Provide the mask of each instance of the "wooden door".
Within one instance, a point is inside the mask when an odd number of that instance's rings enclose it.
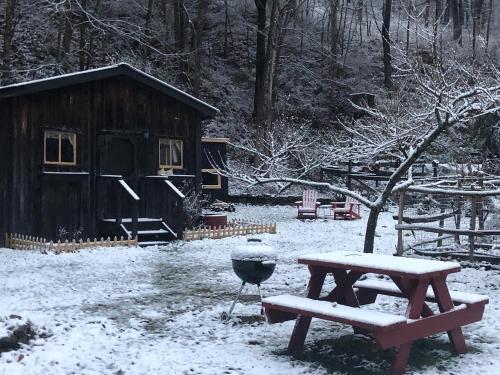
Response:
[[[102,135],[99,144],[99,171],[101,175],[121,175],[125,179],[133,178],[137,175],[136,171],[137,167],[137,142],[136,137],[131,136]]]
[[[99,150],[98,169],[100,176],[122,176],[123,180],[139,195],[138,184],[137,141],[137,137],[132,135],[111,135],[107,134],[100,136],[98,144]],[[122,213],[124,217],[131,217],[132,213],[132,207],[130,198],[122,186],[119,185],[116,178],[100,178],[98,184],[98,218],[112,218],[116,215],[118,204],[117,199],[121,200]]]

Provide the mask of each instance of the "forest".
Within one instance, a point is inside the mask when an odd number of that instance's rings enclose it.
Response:
[[[402,59],[423,70],[436,67],[444,71],[457,64],[475,72],[490,72],[498,67],[500,40],[500,4],[493,0],[185,0],[0,0],[0,81],[3,85],[126,62],[208,101],[221,109],[223,113],[205,127],[206,134],[228,136],[239,142],[263,128],[268,129],[281,116],[297,124],[304,124],[313,130],[339,128],[339,118],[348,119],[355,115],[350,94],[371,93],[382,106],[419,105],[419,95],[412,95],[413,89]],[[486,128],[480,127],[473,131],[480,139],[478,147],[495,154],[500,150],[491,135],[498,131],[497,116]]]

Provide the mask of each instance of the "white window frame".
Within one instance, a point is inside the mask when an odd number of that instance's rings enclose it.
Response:
[[[171,169],[184,169],[184,155],[183,144],[184,144],[183,140],[177,139],[163,138],[159,138],[158,149],[158,158],[159,168],[164,170]],[[167,144],[169,145],[168,149],[170,154],[169,156],[170,164],[161,164],[161,148],[162,144]],[[176,165],[172,164],[173,160],[173,146],[174,142],[180,144],[180,165]]]
[[[73,165],[73,166],[77,164],[77,133],[69,131],[45,130],[44,133],[44,164],[51,165]],[[53,161],[47,160],[47,141],[49,133],[58,134],[59,139],[58,150],[58,161]],[[73,150],[73,160],[70,162],[66,162],[61,160],[62,156],[62,135],[69,135],[72,140],[72,144],[74,145]]]

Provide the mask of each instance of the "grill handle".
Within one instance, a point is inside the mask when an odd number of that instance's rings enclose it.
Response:
[[[272,260],[267,260],[269,261],[262,261],[261,264],[266,267],[271,267],[276,265],[276,261]]]

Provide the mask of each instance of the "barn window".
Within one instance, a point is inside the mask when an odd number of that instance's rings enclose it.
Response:
[[[76,154],[77,150],[76,139],[76,133],[56,131],[45,131],[44,138],[44,163],[47,164],[70,165],[76,165]]]
[[[202,169],[202,188],[205,189],[221,189],[221,176],[216,169]]]
[[[160,168],[171,169],[178,169],[183,168],[183,140],[178,140],[161,138],[159,141],[159,164]]]

